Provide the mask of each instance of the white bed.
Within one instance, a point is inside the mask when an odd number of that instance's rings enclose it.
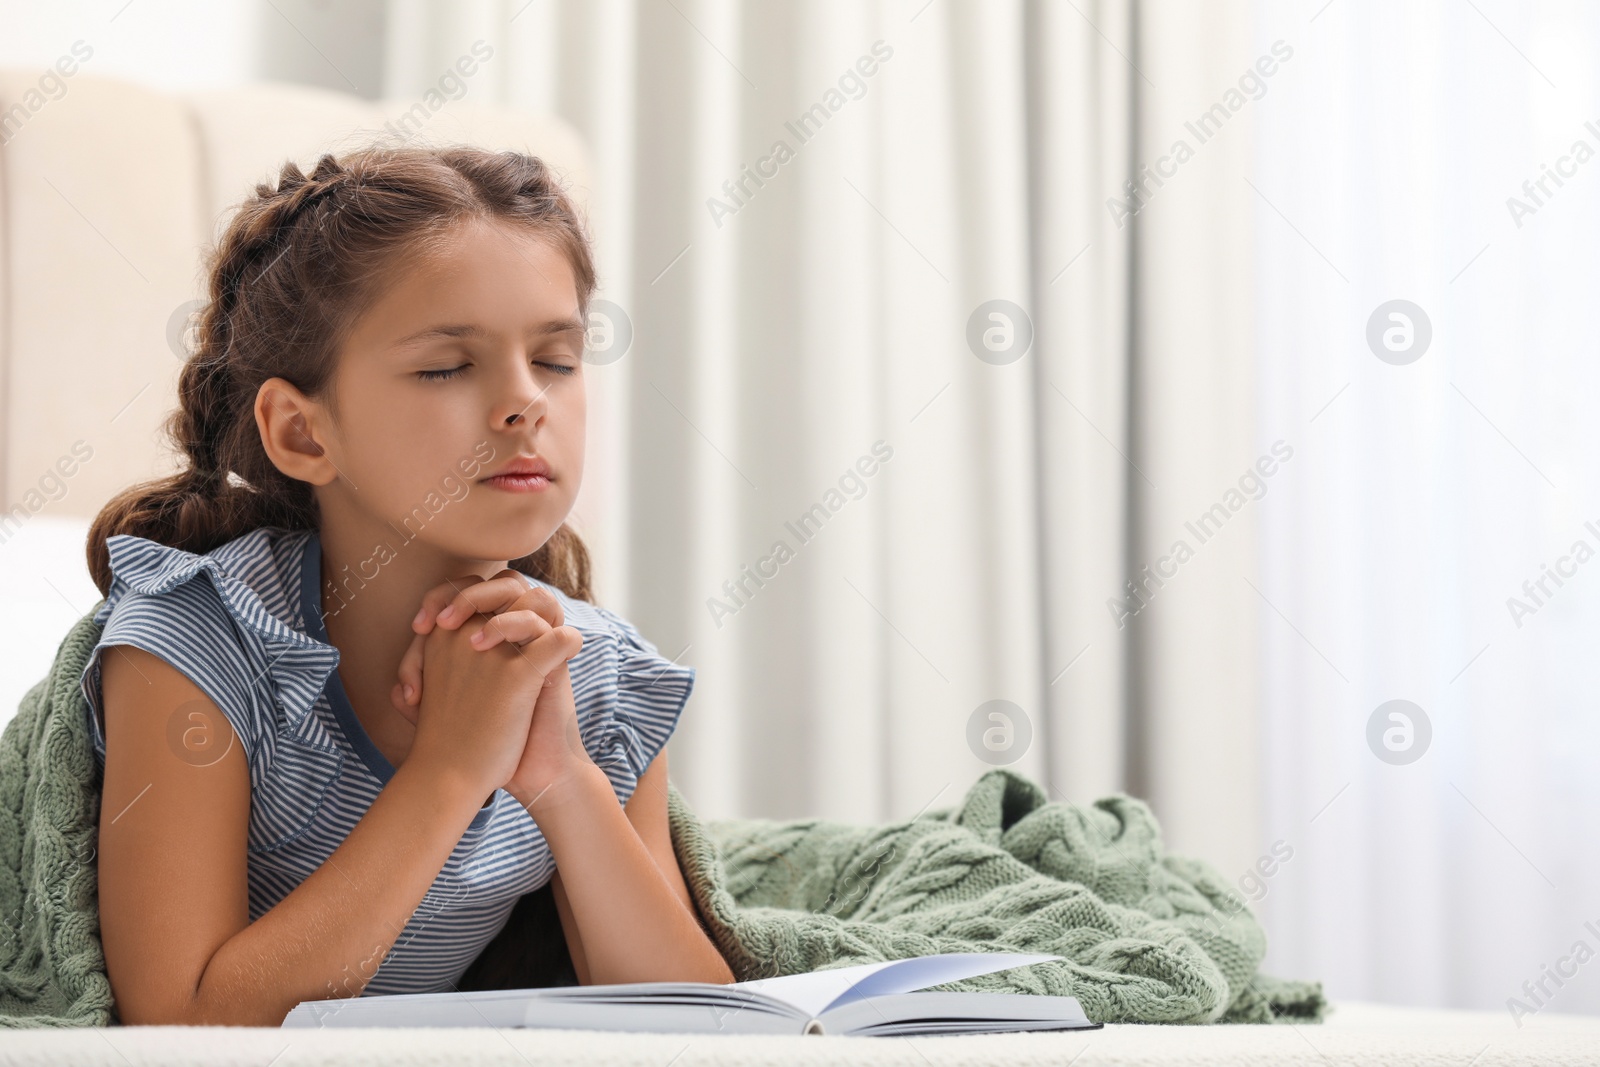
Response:
[[[1512,1064],[1571,1065],[1600,1063],[1600,1018],[1544,1014],[1525,1020],[1519,1029],[1505,1012],[1438,1011],[1348,1003],[1338,1004],[1325,1024],[1305,1026],[1108,1026],[1100,1031],[936,1038],[737,1037],[476,1029],[283,1031],[269,1028],[129,1028],[60,1032],[28,1031],[0,1036],[0,1062],[9,1065],[105,1064],[109,1067],[150,1064],[299,1067],[315,1064],[376,1065],[473,1064],[483,1067],[572,1064],[587,1067],[698,1067],[708,1065],[890,1064],[931,1067],[949,1064],[1064,1065],[1289,1065],[1367,1064],[1475,1067]]]

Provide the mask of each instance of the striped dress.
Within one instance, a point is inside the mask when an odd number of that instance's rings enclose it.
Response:
[[[324,863],[360,820],[395,771],[356,718],[336,670],[340,652],[328,642],[323,620],[320,540],[316,531],[261,527],[201,556],[127,534],[108,539],[114,585],[94,616],[105,628],[81,679],[95,752],[104,769],[100,661],[103,648],[127,643],[159,656],[190,678],[227,716],[247,757],[251,786],[248,856],[249,917],[253,923]],[[519,896],[545,885],[556,870],[548,844],[529,813],[502,788],[472,821],[365,990],[364,995],[449,991],[506,921]],[[553,592],[584,645],[568,664],[582,740],[624,805],[672,733],[694,683],[695,669],[668,661],[627,620],[530,577]],[[345,988],[359,984],[354,966]]]

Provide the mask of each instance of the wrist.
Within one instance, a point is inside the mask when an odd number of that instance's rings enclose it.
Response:
[[[408,757],[396,770],[393,781],[403,777],[423,782],[426,789],[444,805],[454,810],[476,812],[492,800],[495,788],[479,782],[451,765]]]
[[[581,760],[574,763],[535,792],[507,784],[506,789],[539,824],[553,818],[559,818],[561,812],[573,807],[591,804],[594,798],[603,794],[615,801],[615,796],[610,781],[593,760]]]

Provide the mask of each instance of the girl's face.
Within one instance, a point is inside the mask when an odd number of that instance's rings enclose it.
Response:
[[[387,289],[357,321],[339,357],[331,398],[337,419],[328,455],[342,476],[323,487],[323,514],[354,512],[379,531],[387,523],[396,533],[385,537],[395,546],[415,538],[464,560],[512,560],[536,550],[557,530],[572,508],[581,481],[585,439],[586,398],[582,359],[585,335],[572,269],[557,245],[525,230],[492,221],[474,220],[456,228],[438,254],[396,270]],[[535,492],[486,481],[513,461],[536,457],[548,464],[549,483]]]

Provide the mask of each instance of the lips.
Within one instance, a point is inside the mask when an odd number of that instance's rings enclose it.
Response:
[[[547,480],[552,480],[549,465],[539,456],[525,457],[519,456],[514,458],[498,471],[479,480],[486,481],[495,478],[510,476],[530,477],[541,476]]]
[[[517,456],[495,473],[479,480],[480,484],[499,490],[514,493],[538,493],[547,490],[553,482],[548,464],[538,456]]]

